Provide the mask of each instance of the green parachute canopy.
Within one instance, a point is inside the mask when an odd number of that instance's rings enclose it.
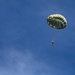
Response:
[[[49,15],[47,18],[47,22],[49,26],[53,28],[58,30],[63,29],[65,28],[67,24],[67,19],[66,21],[65,17],[60,14],[51,14],[53,15]]]

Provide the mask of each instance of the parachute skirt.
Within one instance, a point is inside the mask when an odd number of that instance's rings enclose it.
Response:
[[[48,25],[53,28],[58,30],[63,29],[66,27],[67,22],[64,16],[63,16],[59,14],[55,14],[48,16],[47,21]]]

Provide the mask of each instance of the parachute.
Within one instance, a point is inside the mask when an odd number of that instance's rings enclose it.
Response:
[[[49,15],[47,18],[47,22],[50,27],[55,29],[60,30],[65,28],[67,24],[67,21],[65,17],[60,14],[51,14],[53,15]]]
[[[49,15],[47,18],[47,22],[50,27],[57,30],[61,30],[65,28],[66,28],[67,22],[66,18],[60,14],[51,14],[53,15]],[[54,41],[53,39],[51,43],[52,45],[53,47],[54,45]]]

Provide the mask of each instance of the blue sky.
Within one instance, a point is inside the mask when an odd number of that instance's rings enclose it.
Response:
[[[58,0],[54,1],[54,0],[17,0],[0,0],[0,75],[75,75],[75,24],[74,26],[75,18],[75,1],[73,0],[61,0],[63,1]],[[47,18],[50,14],[54,14],[56,13],[61,14],[66,17],[67,21],[67,26],[64,30],[58,31],[51,28],[47,25]],[[51,46],[51,42],[52,38],[55,42],[55,46]]]

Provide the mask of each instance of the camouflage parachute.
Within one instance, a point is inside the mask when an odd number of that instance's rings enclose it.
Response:
[[[66,21],[65,17],[60,14],[51,14],[53,15],[49,15],[47,19],[47,22],[49,26],[53,28],[58,30],[63,29],[65,28],[67,24],[67,19]]]

